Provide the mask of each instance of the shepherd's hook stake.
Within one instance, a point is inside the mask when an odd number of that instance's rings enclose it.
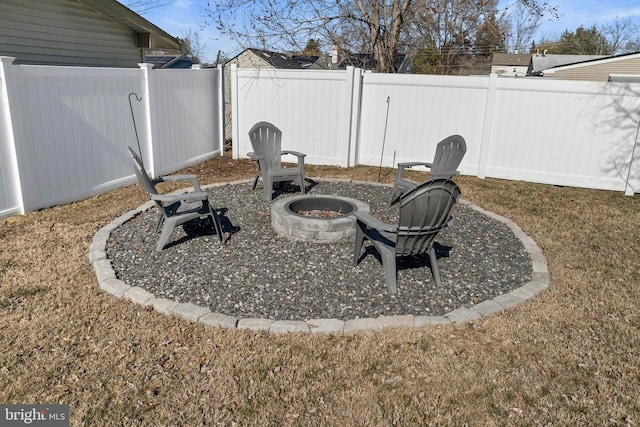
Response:
[[[140,102],[142,101],[142,98],[135,93],[131,92],[128,97],[129,99],[130,110],[133,122],[135,134],[137,142],[140,158],[142,162],[142,166],[144,167],[144,165],[141,148],[138,133],[134,114],[131,100],[131,96],[133,95],[135,96],[137,101]]]
[[[381,180],[381,173],[383,158],[385,146],[387,129],[388,119],[389,114],[390,96],[387,96],[386,102],[387,104],[385,123],[383,137],[383,141],[382,145],[381,156],[378,181],[380,182]]]

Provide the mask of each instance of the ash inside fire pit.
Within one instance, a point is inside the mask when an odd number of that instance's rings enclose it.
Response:
[[[322,195],[314,196],[303,195],[275,201],[272,206],[271,212],[273,229],[281,235],[298,240],[323,243],[332,243],[352,238],[355,234],[355,217],[351,214],[356,211],[369,212],[368,205],[360,201],[343,197]]]
[[[294,212],[299,215],[320,218],[331,218],[340,217],[344,215],[341,211],[321,210],[301,210]]]

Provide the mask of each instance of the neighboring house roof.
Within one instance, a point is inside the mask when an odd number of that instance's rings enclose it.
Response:
[[[578,80],[608,81],[610,75],[637,74],[640,72],[640,52],[634,52],[625,54],[613,56],[608,56],[550,68],[542,70],[543,76],[549,77]]]
[[[270,66],[279,69],[306,69],[312,66],[318,60],[319,56],[299,55],[289,54],[253,48],[247,48],[237,56],[226,62],[229,63],[238,63],[242,66],[247,67],[247,63],[253,66]]]
[[[151,49],[170,51],[179,51],[181,45],[178,40],[124,6],[115,0],[0,0],[0,55],[16,57],[15,64],[128,67],[135,67],[144,59],[144,50]]]
[[[492,61],[492,65],[511,66],[523,66],[528,67],[531,59],[532,54],[519,54],[497,53],[493,53]]]
[[[149,63],[153,64],[155,69],[192,69],[193,61],[187,56],[183,54],[168,55],[150,54],[145,54],[145,63]]]
[[[349,54],[341,61],[338,68],[343,69],[350,66],[367,70],[375,70],[377,66],[377,62],[375,59],[373,54],[361,54]],[[396,72],[401,73],[410,73],[410,59],[403,54],[397,54],[395,58],[394,65]]]
[[[540,76],[544,70],[563,65],[581,63],[589,61],[609,57],[606,55],[570,55],[548,54],[545,53],[539,54],[540,53],[531,55],[531,66],[529,71],[529,75]]]
[[[365,69],[375,69],[376,62],[371,54],[354,54],[350,55],[337,64],[333,63],[332,56],[327,54],[318,56],[312,55],[302,55],[283,53],[264,50],[253,48],[248,48],[228,61],[224,65],[234,63],[241,67],[246,67],[288,69],[321,69],[325,70],[334,69],[344,69],[348,66],[352,66]],[[409,72],[410,66],[410,62],[405,55],[399,53],[396,57],[395,67],[400,72]]]

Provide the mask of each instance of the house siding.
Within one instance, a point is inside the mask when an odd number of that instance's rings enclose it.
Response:
[[[118,67],[137,67],[137,63],[142,62],[142,51],[136,45],[136,33],[83,4],[72,0],[1,0],[0,5],[0,55],[15,57],[17,64]]]
[[[224,94],[225,104],[230,105],[231,103],[231,91],[230,68],[231,64],[237,64],[238,68],[250,68],[265,69],[263,68],[274,69],[273,65],[267,62],[249,50],[247,49],[238,55],[225,63],[224,84]]]
[[[261,58],[249,50],[245,50],[234,59],[228,63],[237,63],[239,68],[274,68],[273,65],[265,61]]]
[[[544,77],[589,81],[608,81],[609,74],[640,74],[640,58],[632,58],[623,60],[600,63],[596,63],[589,65],[562,70],[558,70],[553,73],[545,73]]]

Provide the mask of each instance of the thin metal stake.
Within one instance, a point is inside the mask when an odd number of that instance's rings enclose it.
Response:
[[[633,147],[632,149],[630,163],[629,168],[627,174],[625,186],[625,193],[626,195],[629,185],[629,181],[631,177],[631,173],[634,160],[636,147],[638,144],[638,138],[640,131],[640,122],[639,120],[637,129]]]
[[[381,157],[379,171],[379,175],[378,180],[380,183],[381,179],[381,174],[383,159],[386,140],[387,126],[388,122],[389,110],[390,100],[390,96],[387,96],[386,102],[387,104],[385,123],[383,137],[383,141],[381,153]]]
[[[142,166],[144,167],[144,165],[139,138],[134,114],[131,99],[131,95],[135,96],[137,101],[140,102],[142,101],[142,98],[137,95],[136,93],[132,92],[129,94],[129,98],[130,110],[133,122],[135,134],[139,151],[140,158],[142,162]]]

